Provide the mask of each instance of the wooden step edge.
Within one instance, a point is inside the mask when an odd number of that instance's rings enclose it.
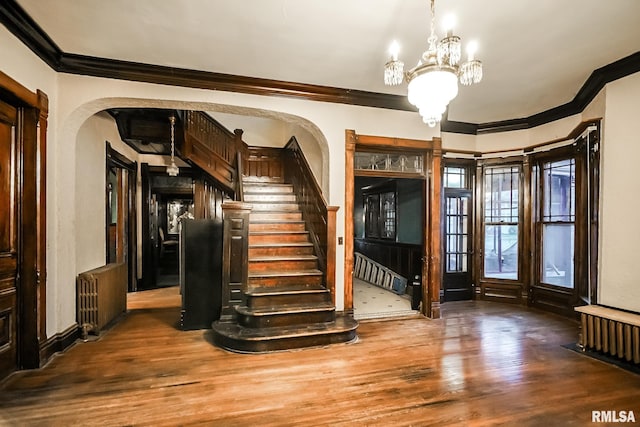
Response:
[[[291,225],[295,225],[304,224],[305,222],[304,220],[284,219],[278,220],[280,219],[259,219],[261,220],[256,220],[250,221],[250,224],[265,225],[284,224]]]
[[[307,286],[308,287],[297,286],[299,287],[263,287],[251,289],[244,293],[249,297],[254,298],[285,296],[294,295],[315,295],[313,294],[321,295],[330,293],[328,289],[320,286],[316,288]]]
[[[313,269],[314,270],[302,270],[280,271],[256,272],[249,272],[248,275],[249,278],[261,278],[285,277],[308,276],[320,276],[323,274],[322,271]]]
[[[283,255],[278,256],[267,256],[253,257],[249,257],[249,262],[275,262],[298,261],[314,261],[318,260],[318,257],[314,255],[289,255],[291,256]]]
[[[214,330],[218,333],[224,334],[225,329],[230,332],[233,331],[242,331],[242,341],[266,341],[311,336],[337,334],[341,334],[347,332],[352,332],[356,330],[358,326],[357,320],[345,321],[339,317],[335,321],[326,323],[310,324],[303,327],[298,326],[294,327],[290,326],[282,327],[254,328],[246,328],[236,324],[213,322]]]
[[[263,308],[251,308],[244,306],[240,306],[236,307],[236,311],[240,314],[255,317],[263,317],[283,315],[291,315],[309,313],[334,312],[336,307],[329,303],[318,303],[316,304],[279,305]]]
[[[309,234],[309,231],[305,230],[265,230],[261,231],[249,231],[249,235],[255,235],[257,236],[279,234],[278,235],[284,234],[287,235],[296,235]]]
[[[313,246],[313,244],[309,242],[284,242],[280,243],[273,243],[255,244],[251,244],[247,247],[250,249],[257,249],[276,248],[280,248],[297,247],[301,248]]]

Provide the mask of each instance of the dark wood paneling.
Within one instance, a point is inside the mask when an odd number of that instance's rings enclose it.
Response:
[[[274,182],[281,182],[284,178],[283,153],[283,149],[278,148],[256,147],[247,147],[243,160],[243,170],[246,177],[252,180],[262,180]]]
[[[223,215],[222,287],[222,300],[221,321],[231,321],[236,315],[235,307],[243,302],[243,292],[246,292],[248,284],[248,247],[249,225],[249,216],[251,209],[251,205],[238,202],[227,202],[222,205]]]
[[[482,299],[491,301],[513,303],[520,304],[524,304],[526,300],[522,298],[523,290],[524,285],[518,284],[501,283],[486,281],[480,281],[480,290]]]

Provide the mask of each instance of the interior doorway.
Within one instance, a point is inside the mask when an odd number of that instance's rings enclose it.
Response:
[[[353,312],[354,292],[355,228],[354,217],[355,177],[384,177],[388,179],[409,178],[421,180],[422,223],[419,233],[421,241],[420,271],[419,282],[420,292],[419,304],[421,313],[431,318],[440,318],[441,261],[441,226],[440,222],[441,174],[441,142],[438,137],[431,140],[415,140],[362,135],[358,135],[352,130],[346,130],[345,146],[345,266],[344,289],[344,312]],[[383,212],[380,217],[384,228],[393,217]],[[383,233],[389,231],[382,228]]]
[[[137,163],[128,159],[116,151],[107,143],[106,152],[106,253],[106,263],[127,263],[127,290],[131,292],[137,290],[137,240],[136,189]]]
[[[412,178],[393,178],[355,175],[353,214],[354,232],[354,257],[356,261],[354,268],[353,288],[354,296],[354,318],[359,319],[397,316],[417,314],[421,299],[421,288],[413,284],[421,282],[423,245],[422,232],[424,226],[424,180]]]

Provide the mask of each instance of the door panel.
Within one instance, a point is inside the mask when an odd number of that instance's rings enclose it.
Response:
[[[17,368],[17,298],[18,262],[17,237],[16,158],[15,127],[17,115],[16,109],[0,101],[0,379]]]
[[[472,233],[471,235],[472,205],[470,191],[445,191],[444,221],[445,225],[444,246],[443,302],[465,300],[472,299],[473,295],[471,268],[472,257],[471,253]]]

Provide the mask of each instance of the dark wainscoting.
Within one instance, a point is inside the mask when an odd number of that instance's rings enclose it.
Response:
[[[383,265],[406,278],[411,282],[414,275],[420,275],[422,270],[422,246],[420,245],[401,243],[390,241],[359,239],[354,239],[354,250]]]

